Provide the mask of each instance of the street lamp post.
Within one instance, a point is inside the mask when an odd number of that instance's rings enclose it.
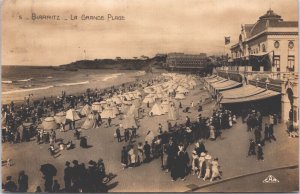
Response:
[[[270,82],[269,78],[267,78],[266,82],[265,80],[266,86],[267,91],[268,89],[268,85]]]

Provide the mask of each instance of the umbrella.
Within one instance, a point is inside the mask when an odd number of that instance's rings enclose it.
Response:
[[[60,124],[61,123],[65,124],[66,120],[66,113],[64,112],[61,112],[57,113],[54,117],[54,118],[56,122],[56,123]]]
[[[81,119],[80,118],[75,110],[76,109],[69,109],[66,113],[66,119],[68,119],[72,121],[76,121]]]
[[[24,121],[23,126],[27,128],[31,126],[32,125],[34,124],[30,122],[25,122]]]
[[[42,172],[44,176],[56,176],[57,172],[57,171],[56,167],[51,164],[48,163],[46,164],[41,165],[40,171]]]
[[[47,117],[47,119],[46,117],[42,123],[43,128],[46,130],[57,129],[57,123],[56,123],[54,118],[52,117]]]

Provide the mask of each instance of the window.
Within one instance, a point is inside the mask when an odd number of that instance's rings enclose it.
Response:
[[[295,61],[295,56],[291,55],[289,55],[288,58],[288,64],[287,69],[290,71],[294,71]]]
[[[262,44],[262,52],[266,52],[266,49],[265,44]]]
[[[280,44],[279,41],[275,41],[274,44],[275,49],[276,48],[279,48]]]
[[[274,65],[276,69],[276,71],[280,71],[280,56],[278,55],[274,55],[273,62],[274,60]]]
[[[289,49],[293,49],[294,47],[294,42],[293,41],[289,41],[288,45]]]

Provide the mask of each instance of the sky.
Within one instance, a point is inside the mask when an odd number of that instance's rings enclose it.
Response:
[[[272,9],[286,21],[298,21],[298,0],[292,0],[161,0],[41,0],[5,0],[2,6],[2,55],[1,59],[3,65],[38,65],[42,66],[67,64],[79,60],[87,59],[91,60],[116,57],[127,58],[139,57],[143,55],[151,57],[158,53],[181,52],[192,54],[197,54],[203,52],[210,54],[221,54],[229,50],[230,45],[224,46],[224,36],[230,36],[232,44],[237,43],[242,24],[248,24],[255,23],[261,15],[265,14],[268,9]],[[61,20],[44,20],[32,18],[32,14],[52,16]],[[103,16],[104,20],[82,20],[82,14],[89,16]],[[108,14],[115,16],[123,16],[123,20],[108,20]]]

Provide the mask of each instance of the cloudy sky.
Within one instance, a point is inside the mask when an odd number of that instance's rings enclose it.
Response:
[[[118,56],[125,58],[138,57],[142,55],[152,56],[158,53],[176,52],[195,53],[205,52],[211,54],[220,54],[224,52],[224,36],[230,36],[232,43],[236,42],[241,28],[241,24],[256,22],[259,16],[263,15],[270,7],[285,20],[298,20],[298,0],[292,0],[162,0],[62,0],[6,0],[2,6],[2,21],[3,26],[2,33],[2,64],[7,65],[59,65],[83,59],[108,58],[114,58]],[[32,20],[32,14],[40,15],[59,16],[59,20]],[[81,20],[82,14],[92,16],[104,16],[104,20]],[[107,21],[107,14],[115,16],[124,16],[126,20],[118,21]],[[78,16],[77,20],[71,20],[71,16]]]

